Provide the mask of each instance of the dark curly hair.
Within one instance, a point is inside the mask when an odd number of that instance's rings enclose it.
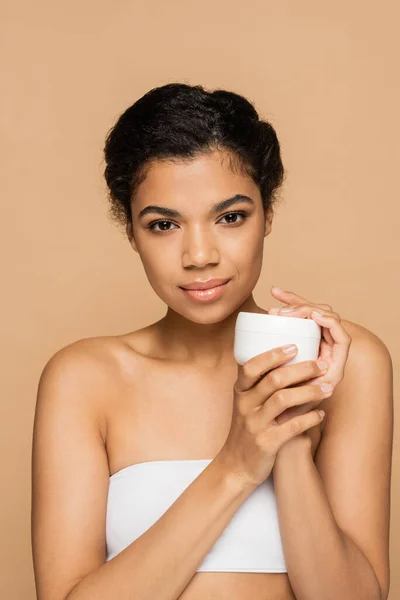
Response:
[[[151,89],[121,114],[107,136],[104,149],[105,166],[104,175],[109,190],[108,197],[110,202],[109,217],[124,228],[132,224],[131,203],[137,186],[144,180],[150,161],[158,159],[179,160],[188,160],[217,149],[224,151],[228,157],[230,168],[248,175],[259,187],[265,212],[277,201],[277,192],[284,179],[284,170],[281,159],[279,143],[274,129],[270,123],[260,119],[255,107],[244,97],[233,92],[220,89],[208,91],[201,85],[190,85],[182,83],[171,83]]]

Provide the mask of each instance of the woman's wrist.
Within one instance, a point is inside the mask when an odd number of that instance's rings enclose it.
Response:
[[[225,480],[227,485],[234,493],[239,495],[251,493],[257,486],[243,475],[243,476],[233,467],[225,453],[221,450],[214,458],[213,460],[218,468],[221,476]]]
[[[306,433],[297,436],[291,439],[282,445],[276,456],[274,468],[283,462],[289,460],[292,462],[298,459],[303,460],[306,458],[312,459],[312,441]]]

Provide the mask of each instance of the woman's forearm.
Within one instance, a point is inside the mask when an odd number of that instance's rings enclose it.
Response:
[[[83,578],[70,592],[65,600],[140,600],[176,600],[186,587],[204,558],[220,536],[238,509],[254,489],[244,485],[225,468],[222,457],[218,454],[167,510],[149,529],[114,558]]]
[[[298,600],[356,600],[380,600],[380,588],[376,577],[369,563],[361,552],[345,535],[338,525],[332,511],[322,482],[307,444],[294,440],[289,442],[288,451],[283,447],[275,462],[273,476],[283,548],[291,585]]]

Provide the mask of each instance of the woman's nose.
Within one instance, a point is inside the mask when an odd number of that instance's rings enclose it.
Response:
[[[198,228],[187,233],[183,241],[182,262],[184,267],[196,266],[197,267],[203,267],[211,263],[219,263],[219,254],[214,236],[208,231],[202,228]]]

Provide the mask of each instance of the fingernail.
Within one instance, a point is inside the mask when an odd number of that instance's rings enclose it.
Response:
[[[293,311],[293,308],[287,307],[289,308],[281,308],[280,311],[282,313],[287,313]]]
[[[273,289],[278,292],[282,292],[283,290],[278,287],[274,286],[272,286],[272,290]]]
[[[317,360],[317,363],[318,367],[322,370],[326,370],[328,366],[327,363],[322,360]]]
[[[289,354],[295,352],[297,350],[297,346],[295,345],[286,345],[282,348],[284,352]]]
[[[313,309],[312,314],[314,314],[318,316],[323,317],[324,315],[318,311],[314,310]]]
[[[333,386],[331,384],[327,383],[322,383],[320,387],[323,392],[331,392],[333,390]]]

